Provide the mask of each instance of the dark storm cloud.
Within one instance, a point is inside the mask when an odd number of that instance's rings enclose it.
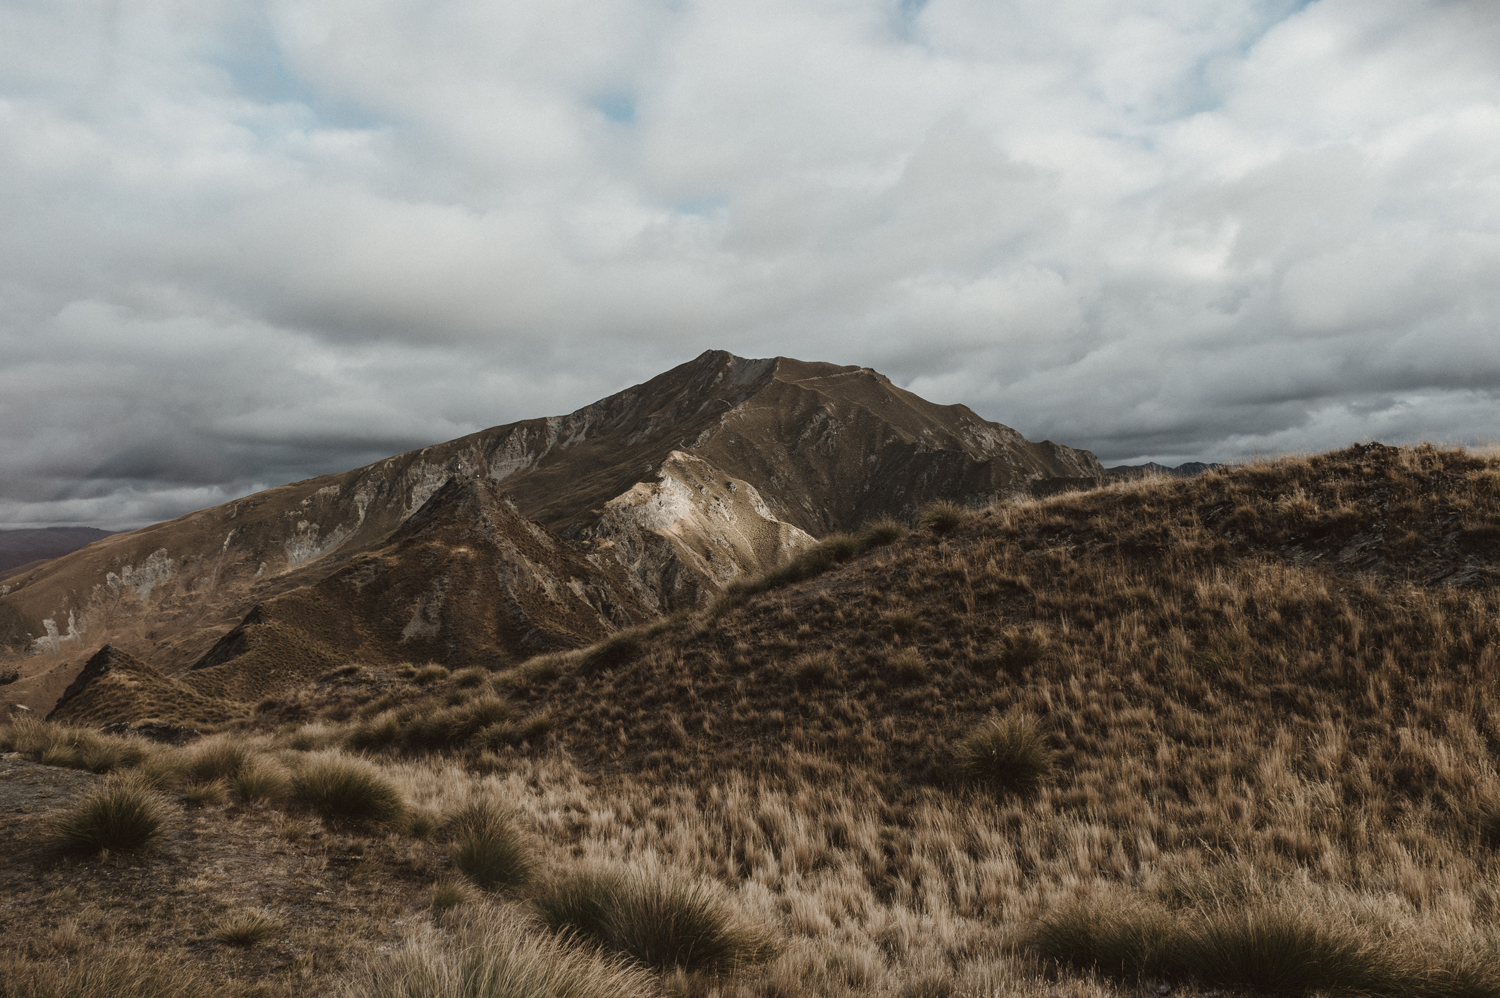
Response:
[[[1028,434],[1092,448],[1108,461],[1215,459],[1332,447],[1360,438],[1467,440],[1494,438],[1500,388],[1500,15],[1488,0],[1414,3],[1391,0],[1171,0],[1031,2],[862,0],[321,2],[152,2],[0,6],[0,474],[0,525],[132,525],[510,420],[567,411],[713,347],[871,365],[936,401],[965,403]]]

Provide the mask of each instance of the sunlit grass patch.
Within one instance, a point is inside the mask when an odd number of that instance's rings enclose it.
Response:
[[[564,939],[537,934],[517,918],[482,909],[463,922],[452,936],[444,936],[429,928],[416,932],[398,952],[372,960],[344,985],[340,993],[345,998],[600,998],[645,998],[659,993],[648,973]]]
[[[572,931],[645,964],[662,969],[727,970],[765,957],[773,946],[768,931],[745,920],[716,886],[666,871],[595,866],[572,872],[547,887],[535,901],[541,921],[553,929]]]

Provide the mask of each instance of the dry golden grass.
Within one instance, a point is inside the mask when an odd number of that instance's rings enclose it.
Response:
[[[1261,462],[1188,480],[1152,479],[965,513],[943,534],[924,528],[848,552],[838,538],[813,564],[745,587],[707,614],[636,631],[628,654],[559,653],[486,678],[464,672],[426,682],[362,679],[365,701],[289,700],[251,720],[246,762],[296,773],[363,748],[409,818],[361,840],[415,943],[367,972],[356,958],[276,971],[276,981],[386,993],[393,965],[454,972],[461,917],[515,919],[539,893],[584,869],[656,870],[673,883],[706,884],[745,923],[774,927],[779,950],[766,961],[728,971],[661,969],[619,987],[722,997],[1130,995],[1172,987],[1308,994],[1500,995],[1500,573],[1500,464],[1469,452],[1368,447],[1325,456]],[[454,885],[449,836],[413,836],[412,815],[450,814],[477,798],[499,801],[532,847],[539,883],[477,897]],[[176,788],[197,753],[33,725],[0,730],[0,745],[70,764],[92,749]],[[971,794],[954,782],[990,718],[1033,718],[1026,739],[1050,764],[1026,793]],[[274,795],[251,807],[232,800],[190,811],[205,828],[264,821],[263,841],[313,857],[330,839],[315,820],[292,842]],[[516,944],[566,962],[541,930],[508,920]],[[320,929],[278,909],[289,937],[312,945]],[[26,966],[65,967],[66,934]],[[547,717],[527,738],[505,726]]]

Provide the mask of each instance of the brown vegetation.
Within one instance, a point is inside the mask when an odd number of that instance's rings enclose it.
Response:
[[[295,949],[325,938],[300,908],[246,897],[235,910],[265,911],[283,930],[232,957],[274,970],[269,987],[306,990],[306,980],[378,995],[394,973],[456,974],[461,959],[558,961],[584,975],[637,974],[615,992],[760,996],[1133,994],[1159,985],[1245,993],[1500,996],[1500,695],[1499,464],[1461,451],[1370,447],[1218,471],[1190,480],[1146,479],[1083,493],[962,512],[956,524],[930,522],[818,568],[749,583],[710,612],[633,632],[627,650],[560,652],[507,671],[416,678],[373,667],[266,705],[237,730],[244,759],[218,740],[180,748],[26,723],[0,732],[0,747],[63,764],[148,773],[167,794],[274,765],[297,787],[318,765],[367,767],[397,793],[391,824],[333,827],[316,815],[301,820],[318,838],[276,836],[302,792],[203,803],[181,819],[205,827],[263,827],[241,849],[323,850],[328,862],[358,842],[389,907],[324,964],[296,964]],[[715,963],[640,956],[650,974],[598,959],[575,935],[630,955],[605,912],[629,891],[670,912],[695,885],[738,924],[768,931],[753,956]],[[0,914],[0,933],[42,938],[71,918],[113,919],[115,940],[94,951],[102,961],[155,932],[179,948],[220,922],[125,914],[118,894],[73,873],[106,861],[39,859],[5,884],[39,900],[88,882],[92,909],[61,899]],[[469,827],[514,829],[533,877],[496,879],[483,896],[452,878]],[[185,882],[193,869],[175,825],[141,856]],[[16,980],[64,974],[72,957],[43,945],[16,957]],[[411,944],[383,957],[367,941],[404,934]],[[485,815],[420,831],[418,815],[463,815]],[[222,961],[203,971],[225,987],[242,972]],[[531,911],[575,934],[555,936],[524,918]]]

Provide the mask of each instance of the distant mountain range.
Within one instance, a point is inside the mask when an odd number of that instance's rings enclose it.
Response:
[[[822,537],[883,516],[906,517],[932,499],[978,506],[999,497],[1097,483],[1108,475],[1092,454],[1046,441],[1034,442],[959,405],[939,406],[901,389],[873,370],[780,358],[749,360],[714,351],[568,415],[507,424],[346,472],[291,484],[99,542],[0,580],[0,666],[22,672],[5,696],[37,710],[47,710],[99,648],[242,703],[351,661],[502,665],[543,651],[587,645],[625,626],[705,603],[736,577],[776,566]]]
[[[0,530],[0,579],[17,569],[64,555],[111,535],[113,532],[91,527],[52,527]]]

